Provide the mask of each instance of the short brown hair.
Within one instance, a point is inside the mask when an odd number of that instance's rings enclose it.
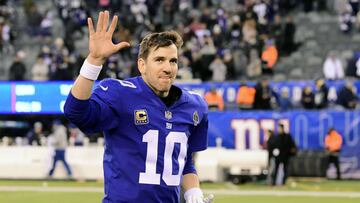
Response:
[[[183,41],[181,37],[177,32],[173,31],[164,31],[166,32],[153,33],[146,35],[143,39],[140,44],[140,48],[138,56],[138,58],[146,59],[147,58],[149,54],[151,49],[154,48],[154,50],[156,50],[160,47],[166,47],[171,45],[174,44],[177,48],[179,50],[183,44]]]

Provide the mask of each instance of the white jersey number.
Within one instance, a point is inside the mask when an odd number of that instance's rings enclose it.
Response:
[[[185,163],[185,159],[187,152],[187,142],[188,138],[184,132],[170,132],[166,138],[166,141],[164,157],[164,167],[162,175],[162,178],[168,186],[178,186],[180,183],[182,173]],[[144,184],[149,184],[160,185],[160,178],[161,174],[156,173],[156,167],[158,156],[158,150],[159,130],[149,130],[143,135],[143,139],[142,141],[147,143],[147,153],[145,167],[145,172],[141,172],[139,178],[139,183]],[[177,160],[179,164],[179,170],[178,174],[174,175],[172,174],[173,168],[172,156],[174,151],[175,143],[180,143],[180,152]]]

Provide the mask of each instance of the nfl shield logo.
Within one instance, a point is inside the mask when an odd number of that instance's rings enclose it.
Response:
[[[169,120],[172,118],[172,112],[168,111],[165,111],[165,117],[168,121]]]
[[[195,111],[193,115],[193,118],[194,126],[197,126],[199,123],[199,116],[197,111]]]

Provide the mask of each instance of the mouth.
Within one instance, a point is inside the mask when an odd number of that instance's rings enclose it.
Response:
[[[173,78],[170,76],[162,76],[158,78],[161,80],[165,81],[169,81]]]

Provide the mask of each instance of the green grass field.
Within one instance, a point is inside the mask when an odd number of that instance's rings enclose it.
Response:
[[[230,183],[203,183],[201,187],[206,191],[215,192],[215,203],[264,203],[262,202],[271,203],[317,203],[321,202],[332,203],[356,203],[360,202],[360,181],[331,181],[323,179],[290,179],[287,185],[282,187],[270,187],[261,182],[250,183],[239,185],[234,185]],[[0,202],[23,203],[101,203],[103,183],[99,182],[49,181],[0,181]],[[314,192],[322,193],[321,197],[314,196]],[[253,192],[264,192],[264,194],[254,195]],[[356,197],[351,197],[351,194],[356,194]],[[298,191],[300,195],[296,195]],[[313,195],[305,195],[308,193]],[[241,192],[241,194],[236,193]]]

